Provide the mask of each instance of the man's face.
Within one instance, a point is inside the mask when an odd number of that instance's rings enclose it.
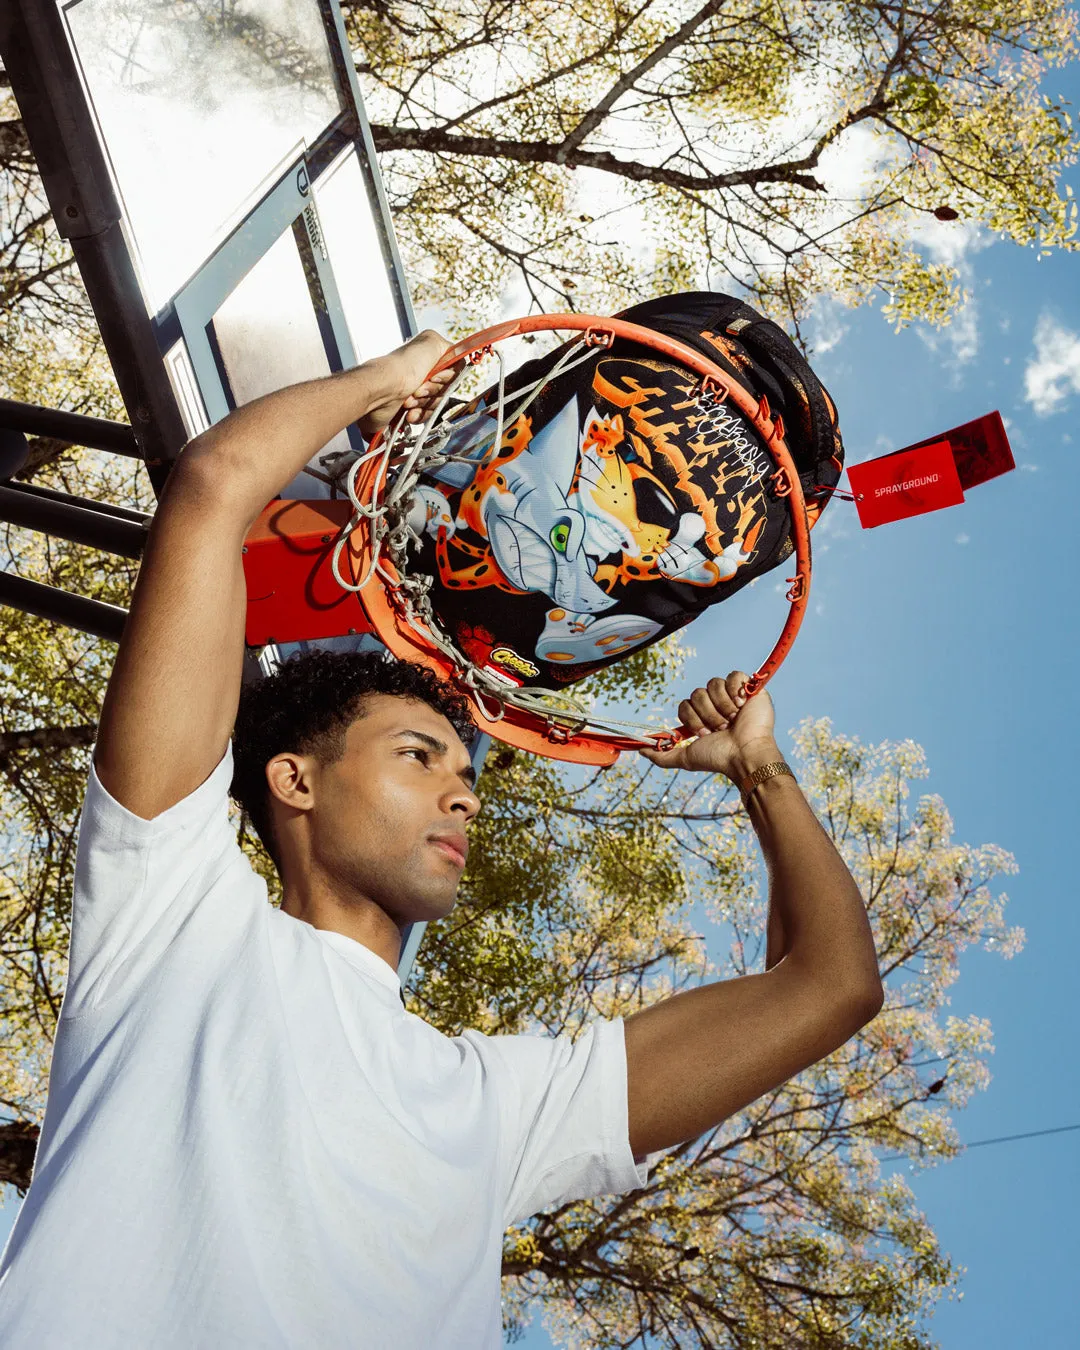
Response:
[[[466,829],[481,805],[473,790],[475,775],[467,750],[447,719],[423,702],[398,696],[373,695],[347,732],[345,752],[335,764],[317,767],[314,808],[310,814],[313,860],[344,888],[374,901],[398,926],[445,917],[453,908],[468,849]]]

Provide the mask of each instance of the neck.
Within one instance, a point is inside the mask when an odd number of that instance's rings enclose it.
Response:
[[[339,893],[322,878],[308,876],[298,880],[288,876],[283,879],[282,911],[318,929],[339,933],[363,945],[380,957],[396,972],[399,964],[402,944],[402,932],[397,923],[377,904],[367,897],[352,894],[343,902]]]

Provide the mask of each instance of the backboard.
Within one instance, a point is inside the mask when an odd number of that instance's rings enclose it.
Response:
[[[0,17],[0,47],[58,229],[71,244],[121,390],[138,447],[158,492],[184,443],[234,408],[276,388],[329,373],[395,347],[414,330],[408,294],[337,0],[9,0]],[[139,527],[104,505],[74,498],[44,502],[41,488],[0,488],[21,524],[79,540],[127,537]],[[102,613],[93,629],[83,600],[6,578],[0,601],[101,632],[123,620]],[[363,448],[358,430],[349,428],[330,449]],[[305,474],[302,495],[316,497],[330,490]],[[420,935],[406,934],[403,979]],[[10,408],[12,430],[25,430],[26,416]],[[286,653],[267,652],[264,670]]]

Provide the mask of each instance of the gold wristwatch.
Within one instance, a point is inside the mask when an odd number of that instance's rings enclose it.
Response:
[[[739,786],[744,808],[747,808],[750,795],[760,783],[772,777],[782,775],[788,775],[795,779],[793,771],[785,761],[774,761],[760,766],[747,776]]]

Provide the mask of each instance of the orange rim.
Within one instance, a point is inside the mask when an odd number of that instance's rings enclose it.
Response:
[[[778,496],[788,498],[796,565],[787,596],[789,607],[783,629],[771,652],[746,683],[747,696],[759,692],[773,676],[793,646],[806,610],[811,580],[810,525],[799,475],[785,441],[782,417],[773,416],[766,397],[757,400],[739,384],[731,381],[715,362],[675,338],[624,320],[591,315],[532,315],[492,326],[454,344],[430,372],[427,379],[463,361],[474,364],[488,355],[494,343],[529,332],[571,330],[585,333],[588,344],[608,348],[619,337],[656,349],[707,380],[721,401],[733,403],[754,426],[778,467],[772,479]],[[611,764],[622,750],[641,748],[647,740],[585,730],[568,733],[557,726],[537,727],[538,718],[507,704],[503,719],[490,719],[474,697],[479,729],[506,743],[554,758],[589,764]],[[416,660],[447,675],[445,657],[410,625],[377,577],[358,595],[375,633],[397,658]],[[365,575],[371,558],[369,531],[357,530],[350,536],[348,554],[354,579]],[[359,498],[368,501],[376,476],[377,459],[373,459],[355,484]],[[651,736],[656,748],[667,748],[689,734],[680,726]],[[384,556],[380,564],[397,580],[394,564]],[[381,432],[370,444],[373,449],[383,440]]]

